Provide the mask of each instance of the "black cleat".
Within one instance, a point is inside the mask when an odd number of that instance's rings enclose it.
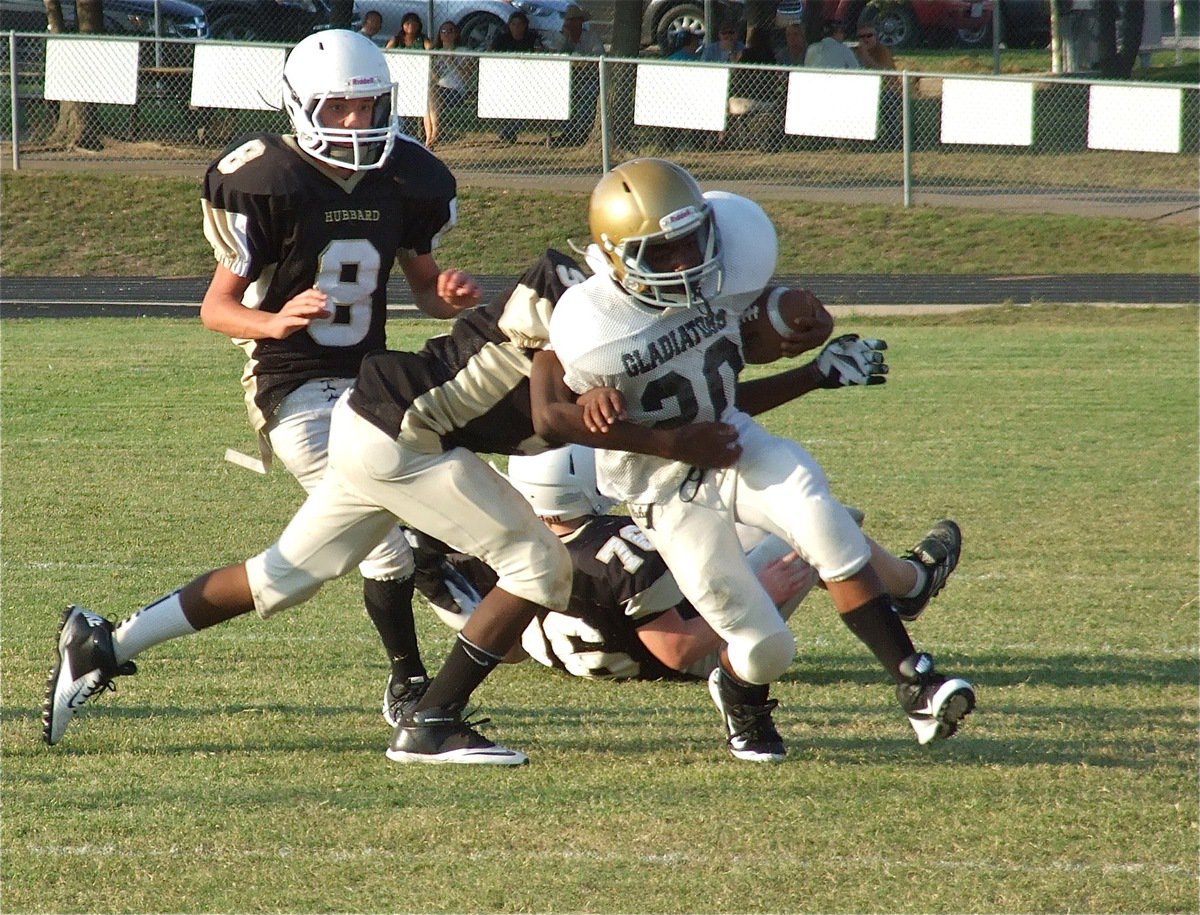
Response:
[[[386,755],[391,760],[404,763],[451,764],[477,764],[515,766],[525,764],[529,760],[525,754],[499,745],[480,734],[474,727],[488,723],[487,718],[472,722],[465,720],[458,709],[433,708],[417,712],[403,718],[396,728]]]
[[[927,653],[917,653],[901,662],[900,672],[909,681],[896,685],[897,697],[922,745],[937,739],[947,739],[955,734],[961,722],[975,708],[976,698],[972,685],[963,678],[949,678],[935,672],[933,659]]]
[[[60,740],[75,714],[89,698],[106,690],[115,691],[112,678],[136,673],[136,667],[131,661],[117,666],[112,640],[113,624],[108,620],[81,607],[70,605],[64,612],[58,636],[56,661],[48,678],[42,709],[43,737],[47,744],[54,745]]]
[[[938,522],[916,546],[900,558],[916,562],[925,569],[926,581],[919,593],[911,598],[892,598],[892,603],[901,619],[907,622],[915,621],[933,598],[942,590],[948,578],[957,566],[962,551],[962,535],[959,527],[953,520],[945,519]]]

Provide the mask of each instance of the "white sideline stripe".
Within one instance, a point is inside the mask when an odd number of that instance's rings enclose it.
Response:
[[[941,869],[1017,873],[1183,874],[1193,878],[1199,872],[1194,867],[1154,862],[1128,862],[1094,863],[1071,861],[1058,861],[1047,864],[1031,864],[1026,862],[972,861],[956,858],[936,862],[932,865]],[[177,846],[166,848],[120,848],[114,844],[54,845],[26,844],[25,849],[31,854],[57,858],[98,857],[114,857],[136,859],[176,857],[184,850]],[[683,864],[707,864],[712,856],[703,851],[683,851],[664,854],[613,854],[567,850],[543,852],[536,857],[543,859],[645,864],[673,867]],[[322,848],[281,846],[272,850],[241,849],[238,857],[278,859],[302,856],[307,859],[338,861],[395,857],[394,849],[368,846],[359,848],[327,847]],[[882,856],[837,856],[836,860],[854,867],[911,867],[912,858],[889,858]],[[778,862],[800,866],[819,864],[827,867],[830,859],[813,859],[780,852],[772,852]],[[506,859],[509,852],[498,850],[491,852],[471,852],[463,856],[470,860],[487,861]],[[728,863],[737,864],[742,856],[734,856]],[[209,851],[196,847],[193,854]]]

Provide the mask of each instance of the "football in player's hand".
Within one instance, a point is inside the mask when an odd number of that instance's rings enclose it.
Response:
[[[832,318],[819,299],[808,290],[786,289],[780,294],[775,289],[745,312],[741,324],[743,357],[748,364],[770,363],[784,356],[795,356],[821,345],[828,339],[833,327]]]

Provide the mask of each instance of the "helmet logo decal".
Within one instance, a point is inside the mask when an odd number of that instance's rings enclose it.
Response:
[[[702,214],[697,207],[689,205],[683,208],[667,214],[659,220],[660,227],[667,235],[681,228],[689,228],[701,219]]]

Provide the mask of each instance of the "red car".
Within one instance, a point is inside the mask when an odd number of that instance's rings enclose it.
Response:
[[[989,41],[993,1],[989,0],[908,0],[901,2],[884,4],[878,11],[875,24],[881,43],[894,48],[910,47],[926,43],[952,42],[970,46],[979,46]],[[780,13],[790,13],[794,7],[809,25],[810,34],[819,34],[824,22],[840,18],[848,24],[848,39],[853,40],[854,28],[864,8],[868,5],[867,0],[808,0],[804,3],[784,0],[780,5]]]

